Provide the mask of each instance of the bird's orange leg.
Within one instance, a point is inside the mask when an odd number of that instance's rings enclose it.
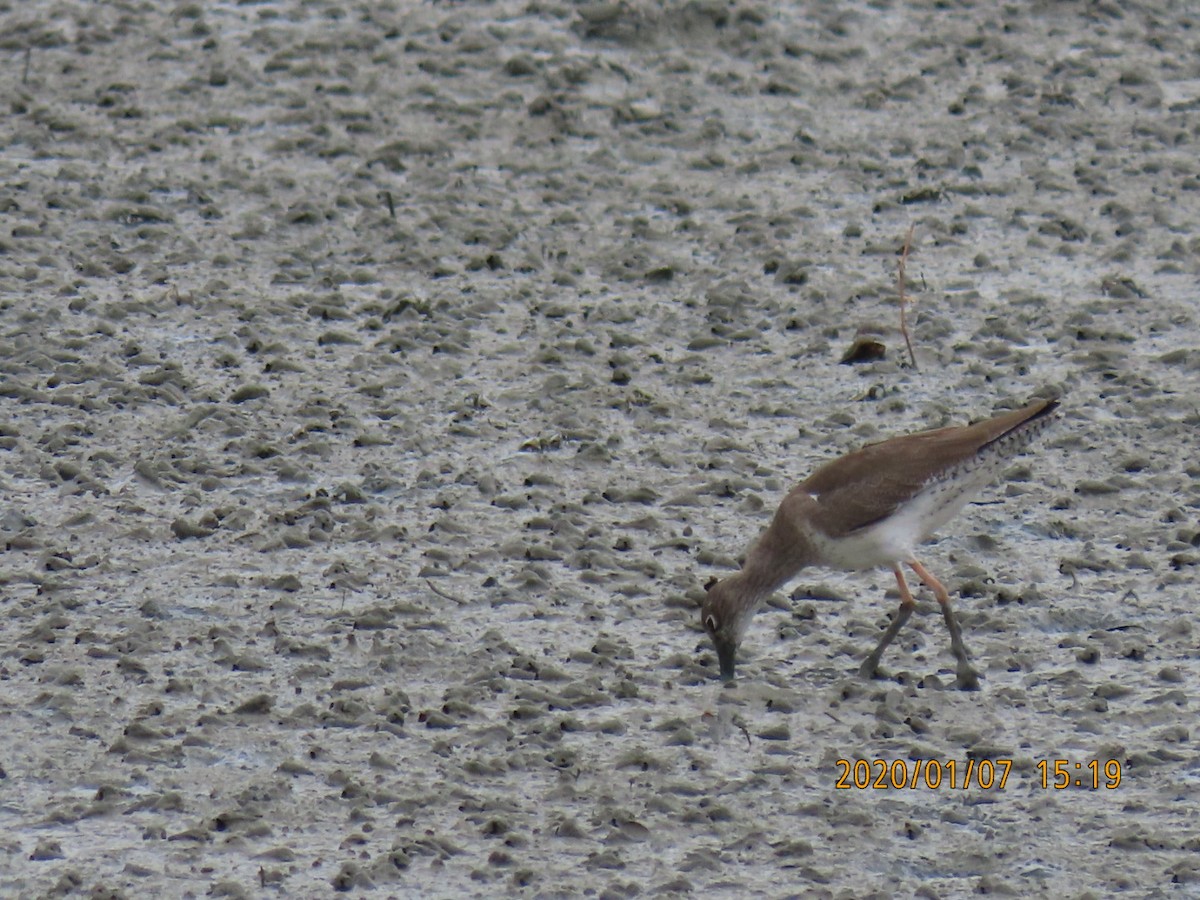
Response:
[[[901,596],[901,602],[896,615],[876,647],[868,656],[860,668],[860,676],[866,678],[873,678],[875,674],[882,655],[887,646],[893,641],[914,610],[916,605],[902,571],[896,564],[893,568]]]
[[[942,610],[951,638],[952,651],[955,656],[957,664],[957,686],[964,690],[978,690],[979,673],[970,665],[968,655],[962,637],[960,628],[951,606],[950,596],[944,586],[921,563],[914,559],[909,559],[908,564],[924,584],[932,590]]]

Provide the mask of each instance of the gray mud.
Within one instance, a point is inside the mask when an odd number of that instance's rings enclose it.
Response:
[[[1200,32],[1189,4],[1044,3],[454,2],[61,3],[0,4],[0,792],[0,892],[7,896],[326,896],[337,887],[383,896],[964,896],[1194,896],[1199,889],[1196,596],[1200,402]],[[788,487],[825,459],[885,435],[978,419],[1048,390],[1065,394],[1063,422],[928,548],[925,560],[953,591],[984,689],[956,692],[944,626],[928,594],[872,683],[853,674],[897,602],[890,574],[807,571],[753,622],[735,687],[722,688],[696,613],[705,580],[729,572]],[[836,789],[840,759],[958,762],[1013,761],[1003,788]],[[1119,787],[1042,789],[1038,760],[1120,762]],[[912,369],[897,335],[896,256],[911,225]],[[883,328],[884,360],[839,365],[860,326]]]

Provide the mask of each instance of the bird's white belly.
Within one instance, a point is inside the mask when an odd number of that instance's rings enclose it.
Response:
[[[821,564],[831,568],[859,570],[891,565],[914,558],[916,547],[957,514],[967,503],[972,490],[963,490],[963,485],[950,483],[946,485],[933,485],[925,489],[912,500],[900,507],[891,515],[870,526],[835,539],[815,531],[808,536],[822,557]]]
[[[911,558],[917,541],[917,533],[911,526],[919,523],[907,523],[902,519],[892,516],[870,527],[836,539],[832,539],[822,534],[813,534],[811,540],[820,557],[820,564],[832,568],[848,570],[860,570],[892,565],[897,562]]]

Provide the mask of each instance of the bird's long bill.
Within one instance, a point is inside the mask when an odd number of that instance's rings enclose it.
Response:
[[[718,658],[721,678],[725,681],[732,681],[735,676],[736,656],[737,644],[732,640],[724,639],[715,635],[713,639]]]

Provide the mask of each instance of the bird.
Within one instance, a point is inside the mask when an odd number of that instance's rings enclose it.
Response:
[[[895,575],[901,597],[898,612],[858,671],[862,678],[875,678],[882,654],[907,622],[916,605],[901,566],[906,564],[935,595],[948,629],[956,666],[956,686],[964,690],[978,690],[980,674],[972,667],[946,587],[917,559],[916,548],[947,523],[1056,417],[1060,399],[1035,399],[1024,406],[966,426],[952,426],[889,438],[866,446],[824,464],[786,494],[766,529],[749,549],[739,572],[709,585],[701,607],[701,622],[716,651],[721,679],[728,682],[735,678],[737,651],[760,601],[811,565],[850,571],[888,566]]]

